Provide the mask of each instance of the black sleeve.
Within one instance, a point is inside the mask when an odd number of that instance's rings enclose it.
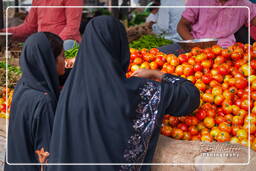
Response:
[[[161,103],[163,111],[166,113],[164,114],[170,114],[174,116],[182,116],[190,114],[199,106],[200,102],[200,93],[198,89],[193,85],[193,83],[188,80],[181,77],[176,76],[168,74],[164,74],[162,78],[161,86],[162,88],[162,103]]]
[[[49,146],[52,130],[54,118],[54,113],[53,104],[52,106],[51,102],[46,102],[46,103],[39,105],[37,111],[33,120],[32,132],[33,138],[34,151],[40,150],[44,149],[45,153],[49,151]]]

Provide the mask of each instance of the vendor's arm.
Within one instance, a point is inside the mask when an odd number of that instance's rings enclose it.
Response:
[[[193,35],[191,33],[192,28],[191,26],[197,22],[199,18],[199,8],[196,7],[194,8],[187,7],[188,6],[200,6],[200,4],[199,0],[188,0],[186,4],[186,5],[186,9],[185,9],[179,22],[177,26],[177,31],[184,40],[189,40],[194,39]]]
[[[67,39],[75,40],[79,42],[80,40],[80,33],[79,31],[81,19],[82,13],[82,8],[65,8],[65,14],[64,14],[66,17],[66,25],[65,27],[59,35],[63,40],[69,40]],[[83,1],[81,0],[66,0],[64,6],[83,6]]]
[[[188,20],[183,17],[182,16],[177,26],[177,31],[182,38],[182,39],[186,40],[190,40],[194,39],[194,38],[191,33],[190,31],[191,29],[191,24]]]
[[[32,7],[25,19],[24,23],[18,26],[12,27],[7,29],[7,28],[1,31],[7,31],[13,34],[12,38],[16,40],[23,40],[27,37],[33,33],[37,31],[37,9]],[[32,6],[34,6],[34,2],[33,0]]]

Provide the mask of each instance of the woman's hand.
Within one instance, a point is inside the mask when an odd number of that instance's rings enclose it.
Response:
[[[141,69],[140,69],[136,71],[130,76],[140,77],[154,80],[159,80],[157,81],[161,80],[161,78],[164,73],[158,70]]]

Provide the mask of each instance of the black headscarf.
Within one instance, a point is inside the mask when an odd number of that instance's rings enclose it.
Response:
[[[25,42],[20,60],[20,64],[22,72],[22,77],[15,88],[11,108],[8,135],[8,147],[7,151],[8,163],[16,164],[19,163],[39,163],[38,157],[35,152],[44,148],[45,151],[49,151],[49,145],[57,102],[59,94],[59,89],[58,74],[57,74],[55,58],[53,54],[48,40],[44,33],[36,33],[29,37]],[[38,171],[40,166],[24,166],[26,165],[14,166],[5,164],[5,171]]]
[[[56,68],[56,60],[51,49],[50,44],[45,34],[41,32],[34,34],[27,39],[24,45],[24,50],[23,48],[22,54],[20,58],[20,63],[21,69],[23,74],[20,82],[22,82],[31,88],[37,90],[49,93],[53,99],[57,101],[59,94],[59,87],[58,74]]]
[[[147,109],[154,115],[162,112],[170,105],[162,103],[160,108],[159,94],[163,94],[163,99],[171,101],[168,97],[175,98],[179,98],[176,103],[171,103],[179,106],[183,105],[191,105],[191,98],[180,84],[166,85],[160,86],[160,83],[145,79],[139,78],[135,78],[126,79],[125,74],[127,70],[129,62],[129,52],[127,36],[124,26],[114,17],[101,16],[92,19],[86,28],[74,67],[64,86],[57,106],[52,137],[50,148],[50,154],[49,163],[118,163],[137,162],[134,160],[124,160],[125,152],[131,139],[135,132],[134,130],[135,118],[141,117],[139,121],[151,123],[151,119],[142,117],[138,112],[143,112],[143,105],[147,105]],[[150,135],[146,135],[146,140],[143,144],[143,154],[138,162],[150,162],[152,158],[159,133],[159,129],[161,125],[160,114],[156,118],[152,116],[152,123],[158,122],[158,126],[154,134],[154,142],[149,144],[152,131],[154,131],[155,123],[145,128],[145,132],[140,133],[145,134],[151,130]],[[56,166],[49,166],[47,171],[65,171],[74,170],[79,171],[88,170],[92,171],[105,170],[119,170],[121,166],[67,166],[60,165]],[[193,110],[196,105],[186,107],[180,114],[184,114]],[[185,95],[181,94],[182,99],[175,95],[172,95],[177,89],[179,94],[182,89]],[[180,78],[183,84],[189,88],[194,84],[184,81],[184,79]],[[179,112],[177,107],[173,112]],[[161,87],[164,89],[160,92]],[[150,104],[147,103],[151,99]],[[139,106],[141,110],[137,110]]]

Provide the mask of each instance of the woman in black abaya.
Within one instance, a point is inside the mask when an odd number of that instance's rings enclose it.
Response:
[[[63,41],[57,36],[51,33],[35,33],[26,40],[20,60],[21,69],[23,74],[15,89],[11,108],[8,135],[8,144],[6,158],[5,171],[39,171],[40,166],[25,166],[23,165],[17,166],[6,164],[8,163],[12,164],[31,163],[44,163],[49,155],[49,145],[56,106],[59,94],[59,86],[58,75],[64,74]]]
[[[161,78],[161,82],[153,81],[149,79],[134,77],[126,79],[125,74],[129,64],[129,51],[127,37],[124,27],[118,20],[112,17],[102,16],[91,20],[86,29],[74,67],[67,81],[61,94],[57,107],[50,149],[49,164],[54,163],[73,163],[75,166],[56,165],[47,166],[48,171],[104,171],[127,170],[149,170],[150,166],[133,165],[93,166],[76,166],[74,164],[89,163],[151,163],[160,130],[162,114],[169,113],[176,116],[180,116],[190,114],[199,104],[199,92],[192,83],[182,78],[167,74],[163,74],[158,71],[150,71],[146,70],[136,73],[136,75],[154,79]]]

